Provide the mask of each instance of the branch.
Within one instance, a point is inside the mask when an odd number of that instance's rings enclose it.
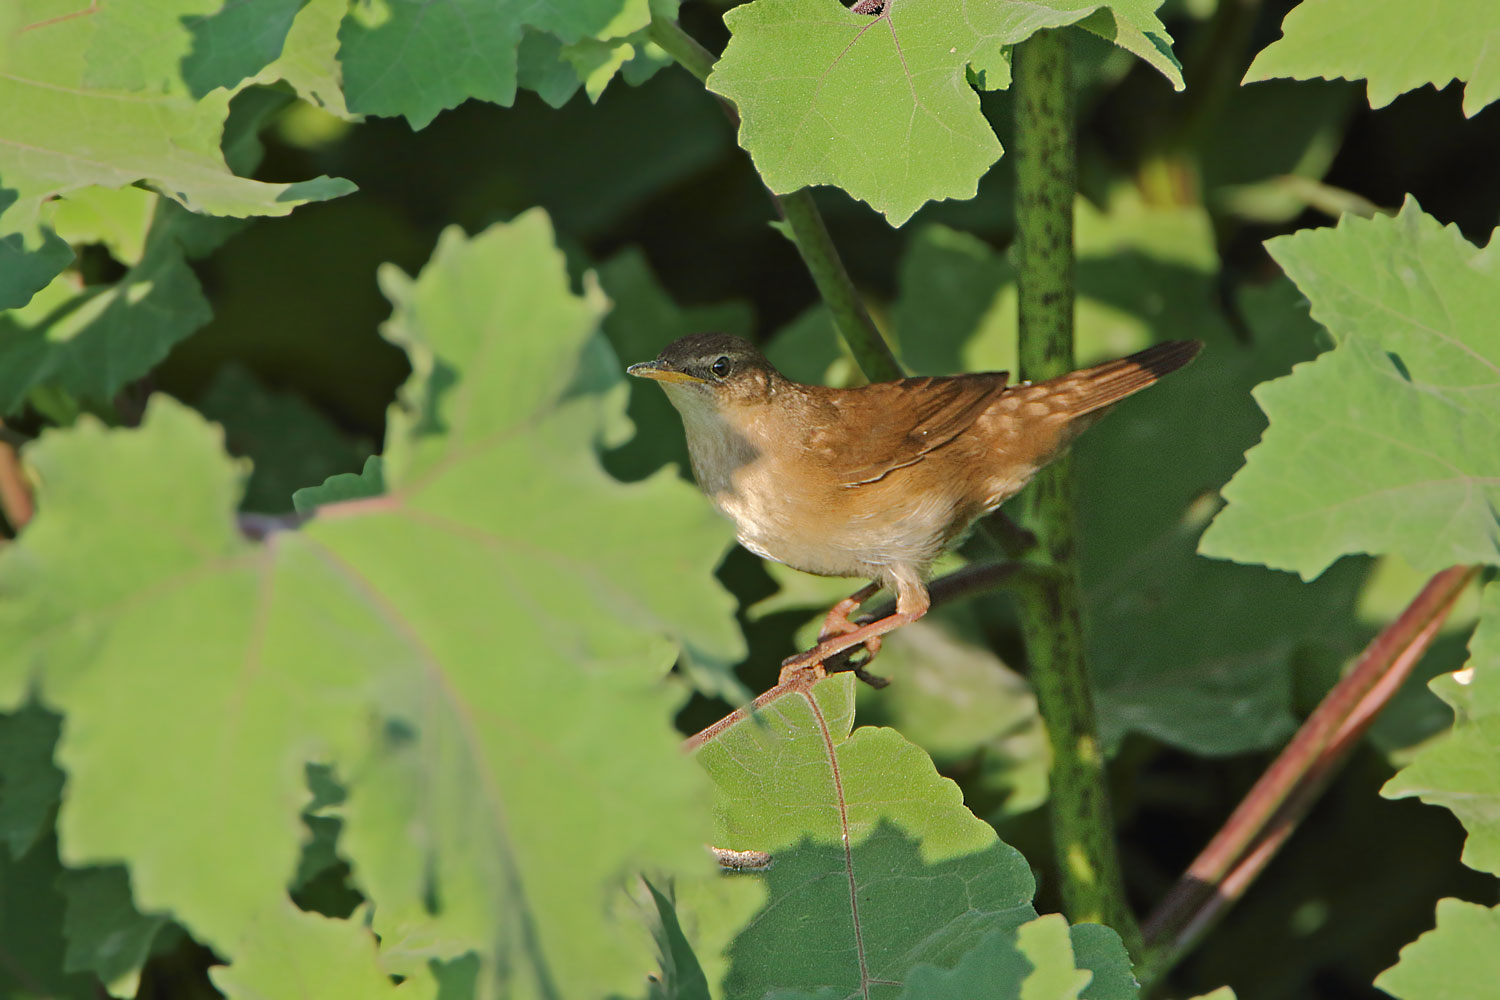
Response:
[[[34,516],[34,503],[30,488],[25,479],[16,445],[11,442],[10,435],[0,437],[0,505],[13,533],[19,533]]]
[[[873,382],[899,378],[904,374],[892,351],[866,310],[807,188],[779,196],[768,192],[788,227],[793,241],[841,335],[867,379]],[[649,30],[649,37],[701,82],[706,82],[717,58],[672,20],[654,15]],[[729,103],[719,99],[734,124],[740,123],[737,110]]]
[[[1400,688],[1479,568],[1459,565],[1436,574],[1399,617],[1365,648],[1351,671],[1335,685],[1148,919],[1144,928],[1149,950],[1136,975],[1146,985],[1164,975],[1233,903],[1273,857],[1390,698]]]
[[[1071,464],[1065,457],[1039,473],[1025,494],[1030,527],[1037,533],[1039,554],[1057,570],[1050,584],[1022,594],[1019,607],[1034,688],[1053,751],[1049,810],[1064,909],[1071,922],[1097,921],[1115,928],[1133,954],[1140,954],[1139,931],[1125,896],[1100,744],[1083,648],[1080,589],[1077,581]],[[1073,216],[1076,180],[1071,61],[1068,37],[1052,29],[1035,35],[1015,47],[1013,69],[1016,99],[1017,257],[1019,268],[1019,346],[1021,378],[1041,381],[1074,368]]]
[[[931,607],[935,608],[987,590],[1009,587],[1022,589],[1046,587],[1055,579],[1055,571],[1050,567],[1027,563],[1007,562],[971,564],[933,581],[929,586]],[[758,697],[749,705],[735,711],[685,740],[683,746],[686,751],[694,750],[733,725],[789,692],[805,690],[809,685],[804,675],[802,679],[778,684]],[[888,616],[894,611],[894,602],[888,601],[858,619],[862,622]]]

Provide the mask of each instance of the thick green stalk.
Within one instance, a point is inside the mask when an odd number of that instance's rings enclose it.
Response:
[[[837,328],[866,377],[872,382],[899,378],[904,374],[888,344],[865,309],[809,191],[805,188],[772,198],[790,229],[792,238]],[[713,54],[689,35],[675,21],[654,15],[649,31],[650,38],[699,80],[706,82],[716,60]],[[739,115],[726,103],[726,110],[737,124]]]
[[[1140,931],[1125,899],[1100,744],[1084,655],[1081,599],[1076,570],[1071,466],[1066,458],[1041,471],[1026,493],[1027,523],[1038,536],[1038,557],[1058,569],[1056,577],[1029,589],[1019,602],[1032,678],[1053,751],[1050,812],[1065,912],[1072,921],[1098,921],[1117,929],[1133,953],[1139,953]],[[1076,191],[1075,146],[1069,40],[1061,31],[1041,31],[1015,48],[1013,70],[1016,99],[1017,242],[1019,277],[1019,357],[1022,378],[1041,381],[1074,368],[1073,208]]]

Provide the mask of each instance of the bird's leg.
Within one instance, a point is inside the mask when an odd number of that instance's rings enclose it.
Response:
[[[818,642],[822,643],[836,636],[848,634],[867,623],[868,619],[857,624],[849,615],[883,588],[882,582],[875,581],[835,605],[828,613],[818,636]],[[845,666],[850,658],[858,653],[859,646],[834,655],[839,665],[827,665],[833,670],[849,669],[857,678],[875,688],[884,688],[890,680],[868,673],[866,669],[879,653],[882,640],[878,635],[865,641],[862,647],[866,655],[862,662]]]
[[[828,612],[818,638],[820,643],[832,637],[849,633],[859,627],[848,616],[882,589],[883,583],[873,582],[852,595],[840,601]]]
[[[834,655],[862,644],[869,644],[890,631],[921,618],[930,607],[930,599],[925,586],[916,574],[903,572],[896,578],[897,610],[891,615],[857,627],[852,630],[822,640],[812,649],[784,660],[779,680],[784,684],[807,671],[822,675],[822,664]]]

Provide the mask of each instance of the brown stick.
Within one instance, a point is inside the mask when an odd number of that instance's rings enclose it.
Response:
[[[1275,854],[1387,702],[1402,685],[1477,572],[1479,567],[1457,566],[1436,574],[1403,612],[1366,647],[1352,670],[1331,690],[1142,927],[1150,951],[1137,976],[1147,983],[1163,974],[1242,893]]]
[[[1040,576],[1051,572],[1047,568],[1021,563],[982,563],[964,567],[934,581],[928,586],[932,608],[976,593],[1008,585],[1031,584]],[[738,709],[685,740],[682,746],[685,752],[691,752],[764,706],[791,692],[807,690],[824,675],[819,671],[815,675],[792,678],[769,689],[747,706]],[[885,617],[894,611],[894,602],[887,602],[869,615],[860,616],[860,622]]]
[[[17,533],[33,518],[35,510],[31,490],[26,482],[16,447],[8,440],[0,437],[0,506],[13,531]]]

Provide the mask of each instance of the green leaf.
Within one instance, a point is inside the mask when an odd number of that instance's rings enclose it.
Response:
[[[298,204],[335,197],[353,190],[350,182],[324,177],[291,184],[264,183],[232,174],[219,147],[231,94],[223,89],[194,101],[180,77],[158,82],[154,70],[165,62],[173,66],[183,31],[155,5],[106,4],[98,17],[69,17],[77,8],[70,0],[25,0],[22,22],[10,44],[6,75],[0,79],[0,133],[8,138],[0,156],[0,242],[7,255],[43,253],[0,269],[0,309],[21,306],[68,262],[59,243],[39,224],[40,205],[49,198],[93,184],[116,188],[142,182],[196,212],[239,217],[286,214]],[[101,75],[114,74],[155,86],[126,96],[118,85],[94,82]],[[130,24],[138,12],[149,31],[141,37],[119,30],[108,21],[117,11]],[[112,56],[106,61],[89,61],[93,46]]]
[[[133,904],[127,871],[115,865],[63,872],[57,884],[66,901],[64,928],[67,944],[64,968],[69,972],[89,972],[95,974],[113,997],[134,997],[137,993],[141,969],[149,955],[153,939],[167,920],[163,915],[146,916],[139,913]]]
[[[32,702],[17,711],[0,716],[0,839],[4,840],[13,858],[19,858],[28,852],[51,824],[52,811],[60,799],[65,776],[53,763],[53,752],[60,728],[59,717]]]
[[[651,18],[646,0],[591,0],[551,5],[489,0],[361,0],[345,18],[339,32],[345,92],[351,112],[405,117],[414,130],[424,128],[438,113],[471,98],[511,105],[517,85],[518,51],[526,28],[535,28],[557,37],[566,46],[584,39],[616,39],[645,28]]]
[[[1035,915],[1030,903],[1034,880],[1023,858],[964,807],[957,786],[938,776],[928,756],[892,730],[866,727],[852,733],[854,677],[846,673],[823,680],[809,693],[790,691],[703,744],[695,754],[717,786],[718,848],[769,853],[768,869],[735,875],[764,893],[760,911],[732,944],[724,992],[729,998],[759,997],[771,990],[895,996],[909,971],[922,962],[949,968],[992,929],[1014,929]]]
[[[998,1000],[1134,1000],[1139,991],[1130,971],[1130,960],[1117,934],[1101,925],[1083,924],[1070,928],[1063,916],[1052,914],[1038,918],[1014,930],[998,929],[989,933],[950,970],[924,964],[913,971],[901,996],[913,1000],[964,1000],[978,996]]]
[[[1064,917],[1051,913],[1024,925],[1017,930],[1017,946],[1033,967],[1022,986],[1020,1000],[1075,1000],[1092,979],[1091,973],[1076,969],[1068,925]]]
[[[633,990],[650,947],[643,927],[616,917],[620,878],[643,867],[668,873],[704,870],[703,779],[681,754],[669,720],[680,696],[661,682],[674,634],[704,657],[741,655],[727,597],[710,578],[729,536],[692,489],[669,475],[625,486],[602,474],[592,448],[623,405],[623,385],[579,376],[585,356],[600,351],[598,294],[574,295],[545,219],[536,212],[470,240],[451,230],[420,277],[383,276],[398,303],[389,331],[411,350],[414,374],[388,424],[385,497],[377,503],[321,506],[308,526],[249,544],[235,529],[241,469],[224,455],[216,428],[164,396],[153,399],[139,430],[107,430],[86,417],[69,431],[47,433],[25,453],[38,483],[39,514],[0,559],[0,694],[12,705],[31,682],[68,719],[57,757],[70,778],[58,826],[69,864],[124,861],[141,909],[170,915],[230,963],[213,978],[231,995],[387,996],[395,973],[422,989],[472,951],[485,980],[510,995],[598,995]],[[372,927],[296,910],[286,896],[305,838],[306,764],[316,760],[347,777],[340,850],[373,908]]]
[[[1490,48],[1500,28],[1500,8],[1487,0],[1438,0],[1418,7],[1402,3],[1371,3],[1366,0],[1321,0],[1302,3],[1287,14],[1282,24],[1282,37],[1258,54],[1243,79],[1247,83],[1278,77],[1367,79],[1371,108],[1383,108],[1402,93],[1430,83],[1440,90],[1456,79],[1466,81],[1463,112],[1471,117],[1500,96],[1500,69]]]
[[[1401,1000],[1463,1000],[1489,995],[1500,977],[1500,907],[1490,908],[1450,897],[1438,901],[1436,909],[1436,927],[1402,949],[1398,964],[1382,973],[1375,981],[1376,987]]]
[[[984,646],[971,604],[970,608],[942,609],[888,637],[873,672],[899,680],[900,697],[883,697],[877,692],[862,693],[860,711],[868,722],[891,725],[931,755],[939,768],[963,767],[971,774],[966,784],[970,795],[983,794],[984,804],[970,804],[991,822],[1036,808],[1046,801],[1051,760],[1046,735],[1030,685]]]
[[[1140,994],[1140,986],[1135,979],[1132,960],[1117,932],[1105,925],[1085,923],[1071,926],[1070,931],[1074,960],[1080,969],[1087,969],[1093,974],[1090,983],[1080,994],[1081,1000],[1134,1000]]]
[[[296,490],[291,496],[296,513],[307,513],[322,505],[379,496],[385,492],[383,466],[380,456],[369,456],[359,473],[342,473],[329,477],[323,484]]]
[[[1002,928],[992,931],[983,938],[950,970],[924,964],[912,969],[900,998],[907,1000],[963,1000],[979,995],[991,1000],[1021,1000],[1021,987],[1034,967],[1018,946],[1016,930]]]
[[[706,976],[683,931],[677,916],[671,886],[665,893],[647,880],[643,880],[651,901],[653,918],[649,923],[656,941],[660,958],[661,974],[651,982],[651,1000],[710,1000],[710,992]]]
[[[986,70],[985,87],[1007,85],[998,53],[1038,31],[1084,21],[1099,32],[1175,66],[1152,0],[1106,5],[1085,0],[1052,0],[1046,4],[1003,0],[960,9],[939,0],[901,0],[874,17],[854,13],[833,0],[755,0],[724,15],[732,37],[708,81],[708,88],[734,102],[741,116],[740,144],[749,151],[764,182],[777,194],[816,184],[834,184],[885,215],[892,225],[901,225],[928,200],[973,198],[980,178],[1001,154],[1001,146],[986,121],[965,73],[968,67]]]
[[[23,308],[0,314],[0,415],[19,410],[30,390],[41,384],[56,385],[77,396],[107,405],[123,385],[148,373],[178,343],[213,317],[179,243],[170,235],[172,214],[158,209],[159,236],[154,232],[139,263],[116,284],[82,288],[73,273],[59,275]]]
[[[1294,570],[1310,580],[1346,553],[1396,553],[1419,570],[1433,572],[1457,562],[1500,563],[1500,454],[1491,444],[1500,438],[1500,335],[1492,320],[1500,308],[1500,257],[1495,244],[1479,252],[1452,227],[1443,227],[1409,200],[1397,217],[1365,220],[1346,216],[1337,227],[1279,237],[1267,247],[1312,303],[1312,315],[1327,328],[1339,345],[1332,351],[1255,391],[1271,425],[1223,493],[1228,504],[1205,534],[1199,550],[1206,555]]]
[[[287,33],[279,58],[255,75],[255,82],[262,84],[284,79],[302,99],[344,119],[353,117],[346,106],[342,88],[342,73],[337,57],[339,47],[338,28],[348,9],[348,0],[304,0]]]
[[[47,220],[61,238],[72,244],[104,244],[116,261],[129,266],[140,264],[161,201],[160,196],[137,187],[114,189],[94,186],[79,189],[48,203]]]
[[[1469,834],[1461,860],[1474,869],[1500,875],[1500,584],[1491,581],[1484,589],[1480,622],[1471,639],[1469,661],[1462,670],[1433,679],[1429,687],[1453,709],[1456,717],[1452,730],[1431,742],[1381,790],[1389,798],[1417,796],[1427,803],[1452,809]]]
[[[12,858],[8,851],[0,851],[0,941],[4,941],[4,961],[0,963],[0,996],[17,998],[44,997],[48,1000],[98,1000],[97,984],[93,977],[64,972],[65,941],[63,937],[64,901],[56,883],[64,871],[58,864],[55,838],[50,830],[20,858]]]
[[[242,81],[255,76],[280,56],[295,19],[309,0],[258,0],[252,3],[241,0],[223,0],[222,7],[206,16],[184,20],[192,36],[192,50],[181,60],[182,75],[194,97],[202,97],[216,88],[236,88]]]
[[[221,370],[198,403],[200,412],[224,426],[228,451],[252,460],[252,473],[246,487],[242,509],[275,514],[293,509],[295,493],[306,486],[339,477],[339,470],[355,468],[368,451],[357,447],[325,416],[299,396],[266,390],[245,369],[232,365]],[[344,472],[350,479],[362,479],[360,474]]]
[[[96,22],[87,56],[86,84],[92,87],[147,92],[184,91],[199,99],[218,87],[233,90],[246,78],[254,76],[279,56],[293,18],[306,0],[130,0],[101,6],[92,19]]]

